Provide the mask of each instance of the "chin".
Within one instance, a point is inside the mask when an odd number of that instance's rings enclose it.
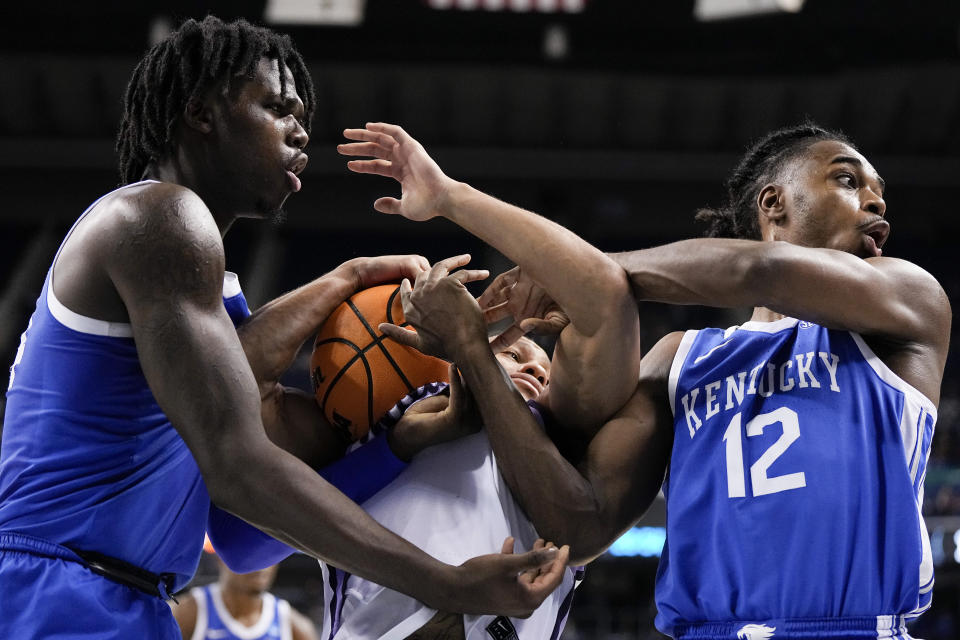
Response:
[[[273,223],[279,225],[286,221],[287,214],[283,207],[286,200],[286,196],[278,203],[273,203],[269,202],[265,199],[258,200],[254,207],[255,214],[252,217],[269,220]]]

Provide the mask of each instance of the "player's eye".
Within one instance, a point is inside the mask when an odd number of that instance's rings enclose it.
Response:
[[[513,351],[508,352],[508,354],[512,359],[519,363],[520,359],[519,354]]]
[[[857,185],[856,177],[852,174],[848,173],[842,173],[837,176],[837,179],[840,183],[849,188],[855,188]]]

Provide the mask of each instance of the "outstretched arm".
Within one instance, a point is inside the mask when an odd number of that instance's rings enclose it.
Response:
[[[936,403],[949,341],[951,310],[944,290],[928,272],[906,261],[886,257],[862,258],[838,250],[804,247],[788,243],[729,239],[697,239],[678,242],[650,249],[611,255],[629,274],[637,299],[679,304],[698,304],[722,307],[766,307],[777,312],[834,328],[850,330],[891,343],[921,355],[909,366],[901,367],[895,362],[891,363],[900,375]]]
[[[193,454],[214,502],[297,548],[349,571],[447,610],[528,615],[561,580],[565,551],[539,551],[515,556],[491,555],[474,559],[457,568],[439,562],[382,527],[322,479],[306,464],[272,444],[266,437],[260,417],[260,394],[242,347],[222,305],[223,253],[219,232],[203,202],[187,190],[166,183],[144,187],[141,196],[119,220],[114,237],[104,236],[111,251],[105,252],[104,267],[128,311],[141,364],[154,396]],[[551,564],[549,575],[532,588],[517,577],[520,570]]]
[[[370,122],[365,129],[347,129],[344,136],[357,142],[339,145],[339,152],[349,156],[373,156],[373,160],[351,160],[347,165],[353,171],[392,177],[402,184],[402,198],[380,198],[373,204],[378,211],[420,220],[443,215],[504,254],[516,263],[551,296],[571,321],[563,331],[555,353],[549,403],[568,425],[592,429],[615,412],[631,394],[640,358],[638,321],[626,276],[614,261],[567,229],[543,217],[493,198],[445,175],[417,141],[396,125]],[[623,372],[618,376],[609,376],[610,371]]]

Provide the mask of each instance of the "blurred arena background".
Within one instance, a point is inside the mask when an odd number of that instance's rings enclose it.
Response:
[[[416,225],[373,212],[374,197],[396,191],[386,180],[349,175],[334,148],[343,128],[378,119],[398,123],[420,138],[450,175],[559,221],[607,251],[640,248],[698,234],[692,212],[721,198],[721,183],[742,149],[757,135],[807,117],[850,134],[888,182],[887,205],[894,232],[884,251],[914,261],[938,277],[957,309],[960,299],[958,190],[960,186],[960,4],[953,0],[686,0],[284,0],[96,2],[9,2],[0,9],[0,190],[0,359],[10,364],[55,248],[73,220],[97,197],[118,184],[113,142],[127,76],[148,44],[187,17],[245,17],[291,34],[313,71],[319,99],[302,191],[290,199],[286,224],[239,223],[227,238],[228,269],[237,271],[254,306],[357,255],[418,252],[433,260],[470,250],[476,264],[498,272],[507,266],[504,259],[442,220]],[[576,597],[565,640],[655,638],[653,584],[662,537],[663,509],[658,503],[618,551],[593,562]],[[938,571],[933,607],[911,630],[917,638],[956,639],[960,633],[960,369],[954,334],[923,505]],[[673,329],[739,323],[744,313],[648,306],[642,310],[646,345]],[[301,610],[319,617],[321,578],[314,562],[302,556],[286,561],[274,590]],[[287,382],[308,387],[305,363]],[[204,562],[197,581],[211,581],[216,569]]]

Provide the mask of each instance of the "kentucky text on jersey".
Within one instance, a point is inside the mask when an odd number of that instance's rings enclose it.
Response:
[[[703,424],[720,413],[721,407],[725,410],[737,408],[743,403],[745,396],[757,394],[765,398],[799,389],[815,388],[839,393],[841,389],[837,381],[837,371],[840,360],[836,354],[821,351],[796,354],[795,359],[787,359],[781,362],[762,362],[745,371],[712,381],[702,386],[694,388],[682,396],[681,403],[691,439],[695,436]]]
[[[929,541],[920,511],[925,471],[936,420],[936,406],[879,359],[861,335],[788,318],[770,322],[748,322],[736,328],[688,331],[681,341],[670,372],[669,390],[675,433],[664,491],[667,504],[667,535],[657,577],[657,628],[672,637],[712,640],[768,636],[775,638],[822,637],[855,639],[905,638],[905,623],[930,607],[934,573]]]

